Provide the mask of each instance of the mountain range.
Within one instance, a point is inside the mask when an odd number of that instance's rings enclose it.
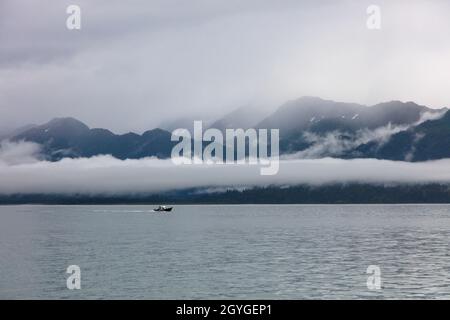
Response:
[[[48,123],[30,128],[8,139],[15,141],[27,141],[36,143],[41,145],[43,157],[48,160],[56,161],[66,157],[74,158],[79,157],[89,157],[108,154],[120,159],[136,159],[146,157],[151,157],[168,158],[175,143],[171,141],[171,133],[161,129],[154,129],[145,132],[141,135],[134,133],[130,133],[119,135],[115,134],[108,130],[99,128],[90,128],[79,120],[72,118],[55,118]]]
[[[280,129],[280,152],[283,157],[304,158],[338,157],[347,159],[354,158],[371,158],[410,161],[422,161],[434,159],[450,158],[450,113],[446,108],[433,109],[410,102],[393,101],[370,106],[326,100],[314,97],[303,97],[284,104],[263,119],[257,108],[240,108],[215,121],[211,121],[209,126],[221,130],[243,128]],[[43,125],[30,125],[3,135],[3,139],[15,141],[30,141],[42,145],[42,157],[55,162],[65,157],[89,157],[97,155],[108,154],[120,159],[135,159],[152,156],[160,158],[168,158],[175,143],[171,141],[171,132],[160,128],[153,129],[140,134],[133,133],[117,134],[103,128],[90,128],[82,122],[73,118],[56,118]]]

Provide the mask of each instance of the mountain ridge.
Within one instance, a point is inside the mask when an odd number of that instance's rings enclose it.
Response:
[[[108,129],[98,128],[90,128],[82,122],[74,118],[68,117],[66,118],[55,118],[42,125],[34,127],[11,138],[11,140],[16,142],[21,140],[34,142],[42,145],[44,154],[48,160],[56,161],[66,157],[74,158],[81,157],[89,157],[104,154],[108,154],[120,159],[134,158],[132,159],[155,156],[162,158],[168,158],[174,143],[170,141],[171,133],[158,128],[146,131],[141,135],[131,132],[123,134],[115,134]]]
[[[372,158],[408,161],[422,161],[450,157],[450,114],[446,108],[433,109],[411,102],[391,101],[369,106],[353,103],[337,102],[314,97],[304,97],[294,100],[288,101],[255,125],[256,129],[269,129],[274,128],[280,130],[280,155],[296,155],[301,158],[337,157],[342,158]],[[71,117],[53,119],[43,125],[33,126],[10,137],[12,141],[28,141],[41,144],[46,160],[56,161],[66,157],[88,157],[105,154],[111,155],[119,159],[137,159],[145,157],[155,157],[163,159],[170,157],[172,148],[178,141],[171,141],[171,132],[158,128],[148,130],[141,134],[134,133],[116,134],[105,128],[90,128],[82,122]],[[240,112],[244,113],[243,108],[239,108],[212,123],[220,125],[220,130],[224,130],[228,124],[238,123],[244,126],[252,110],[240,119]]]

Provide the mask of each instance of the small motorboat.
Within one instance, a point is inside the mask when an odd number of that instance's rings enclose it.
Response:
[[[163,206],[159,205],[161,206],[157,206],[159,207],[152,210],[155,212],[168,212],[172,211],[173,207]]]

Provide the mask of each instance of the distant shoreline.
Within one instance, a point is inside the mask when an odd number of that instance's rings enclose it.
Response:
[[[295,203],[291,203],[289,204],[285,203],[281,204],[269,203],[253,203],[233,204],[229,204],[221,203],[223,204],[205,203],[187,203],[178,203],[173,205],[180,206],[237,206],[235,207],[244,206],[434,206],[432,205],[441,206],[450,206],[450,202],[448,203],[333,203],[301,203],[303,204]],[[3,207],[28,206],[72,206],[155,206],[158,204],[150,203],[120,203],[110,204],[106,203],[88,204],[81,203],[75,204],[68,204],[60,203],[56,204],[36,203],[23,203],[21,204],[0,204],[0,208]]]
[[[0,205],[40,204],[45,205],[154,205],[165,204],[192,205],[215,204],[236,205],[253,204],[257,205],[268,204],[278,205],[285,204],[331,204],[335,205],[344,204],[450,204],[450,184],[400,185],[345,184],[333,184],[335,185],[313,186],[303,185],[284,188],[270,186],[261,188],[253,188],[241,190],[229,190],[222,192],[212,192],[208,193],[193,189],[179,191],[162,194],[99,195],[77,194],[73,195],[61,194],[24,194],[0,195]]]

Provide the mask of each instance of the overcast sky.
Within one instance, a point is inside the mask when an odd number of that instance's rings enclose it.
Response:
[[[335,100],[372,104],[389,100],[413,101],[432,107],[450,107],[450,1],[440,0],[301,1],[297,0],[87,0],[56,1],[0,0],[0,128],[12,127],[30,123],[43,123],[56,116],[73,116],[94,127],[105,127],[117,132],[140,131],[154,127],[163,120],[203,113],[210,118],[244,105],[251,105],[263,108],[275,107],[287,100],[306,95],[312,95]],[[82,30],[72,32],[66,28],[66,6],[77,3],[82,9]],[[366,9],[371,3],[381,6],[382,30],[368,30]]]

